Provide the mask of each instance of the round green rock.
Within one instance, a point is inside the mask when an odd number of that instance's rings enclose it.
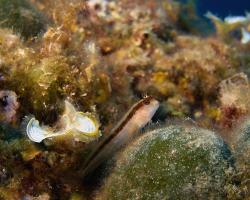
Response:
[[[238,131],[236,135],[237,138],[234,143],[234,151],[237,163],[242,164],[249,168],[250,171],[250,121],[246,121]]]
[[[250,120],[246,120],[239,128],[235,134],[236,138],[234,138],[233,152],[235,159],[235,164],[237,171],[236,177],[237,177],[239,182],[240,182],[239,186],[240,192],[240,198],[246,198],[246,199],[250,198]]]
[[[214,132],[192,126],[171,125],[166,127],[159,127],[152,130],[148,131],[141,137],[129,146],[119,155],[116,166],[110,176],[105,182],[101,192],[97,198],[113,200],[138,199],[148,200],[159,199],[224,199],[226,196],[226,190],[227,178],[232,171],[231,162],[231,153],[223,141]]]
[[[21,34],[22,37],[26,39],[36,36],[45,31],[47,23],[47,21],[43,15],[33,6],[26,0],[0,0],[0,27],[2,27],[9,28],[14,30],[14,32]]]

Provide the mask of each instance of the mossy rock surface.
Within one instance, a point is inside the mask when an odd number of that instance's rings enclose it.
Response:
[[[36,36],[46,30],[46,22],[45,17],[34,8],[28,1],[24,0],[0,0],[0,26],[2,27],[6,27],[12,29],[16,32],[21,34],[26,39],[30,37]]]
[[[219,199],[224,199],[226,196],[225,186],[228,182],[227,178],[231,171],[231,153],[223,141],[211,131],[190,126],[184,127],[178,125],[159,128],[150,131],[124,150],[117,161],[117,165],[112,173],[106,182],[100,195],[101,199],[117,199],[121,200],[130,199]]]
[[[245,164],[249,166],[250,169],[250,121],[247,121],[243,126],[241,130],[240,128],[240,133],[238,133],[238,138],[235,144],[234,148],[237,155],[238,156],[244,156],[245,158]]]
[[[236,162],[235,162],[237,170],[237,176],[240,182],[240,186],[241,196],[246,197],[246,199],[250,198],[250,120],[247,120],[238,130],[237,135],[237,139],[233,142],[235,142],[233,150],[234,155]]]

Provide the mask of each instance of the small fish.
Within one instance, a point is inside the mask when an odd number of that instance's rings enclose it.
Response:
[[[241,42],[243,44],[248,44],[246,43],[250,42],[250,32],[246,31],[243,27],[241,30],[242,35]]]
[[[228,16],[224,18],[224,22],[228,24],[243,23],[247,21],[248,20],[247,17],[243,16]]]
[[[132,106],[132,107],[120,121],[111,132],[111,134],[106,138],[100,144],[93,152],[86,161],[83,166],[82,176],[85,176],[93,171],[104,161],[111,157],[114,153],[118,151],[125,145],[133,138],[135,137],[139,130],[145,126],[151,119],[155,113],[159,106],[159,102],[152,97],[149,96],[144,98]]]
[[[246,13],[246,16],[228,16],[224,18],[224,21],[222,20],[218,17],[209,11],[205,14],[205,18],[206,16],[207,18],[213,20],[211,21],[224,22],[226,24],[233,24],[240,23],[242,24],[248,21],[250,21],[250,17],[249,13]]]
[[[33,117],[28,121],[26,128],[26,133],[30,140],[31,140],[38,143],[42,142],[44,139],[49,138],[66,135],[67,134],[72,134],[75,139],[76,140],[84,142],[88,142],[100,136],[99,128],[99,124],[97,120],[89,113],[85,113],[76,111],[74,107],[70,102],[66,101],[65,102],[65,109],[64,113],[58,123],[62,128],[58,131],[53,131],[53,128],[47,127],[42,127],[39,125],[39,121],[37,120]]]

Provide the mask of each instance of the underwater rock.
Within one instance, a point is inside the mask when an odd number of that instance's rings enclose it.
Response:
[[[0,90],[0,121],[5,122],[10,122],[15,121],[16,115],[16,110],[18,109],[19,105],[19,104],[17,101],[17,96],[15,92],[6,90],[2,90],[1,92]]]
[[[36,36],[45,30],[46,26],[46,22],[45,17],[34,8],[28,1],[24,0],[18,0],[20,1],[12,0],[0,0],[0,15],[1,27],[5,27],[13,29],[18,33],[19,33],[25,38],[30,38],[28,37]]]
[[[227,183],[227,177],[232,169],[230,166],[231,160],[231,154],[225,143],[211,131],[191,126],[171,125],[164,127],[160,127],[150,131],[132,144],[118,157],[117,165],[112,173],[104,185],[103,190],[97,198],[102,199],[186,199],[187,197],[190,199],[219,199],[227,197],[224,187]]]
[[[250,196],[250,124],[249,117],[237,130],[235,134],[234,133],[235,137],[233,141],[233,151],[235,159],[235,164],[238,172],[237,177],[239,179],[240,183],[241,196],[244,197],[249,198]]]

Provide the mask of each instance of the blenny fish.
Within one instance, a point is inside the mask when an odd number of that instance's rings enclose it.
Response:
[[[244,28],[242,28],[241,31],[242,35],[241,42],[242,44],[246,44],[250,42],[250,32],[248,31]]]
[[[102,141],[92,153],[91,153],[89,157],[83,165],[81,174],[83,177],[89,174],[93,171],[103,162],[108,159],[112,157],[114,153],[118,151],[136,136],[140,129],[144,127],[151,119],[157,110],[159,106],[159,102],[151,96],[147,96],[138,102],[134,104],[131,108],[125,115],[111,131],[110,135]]]

